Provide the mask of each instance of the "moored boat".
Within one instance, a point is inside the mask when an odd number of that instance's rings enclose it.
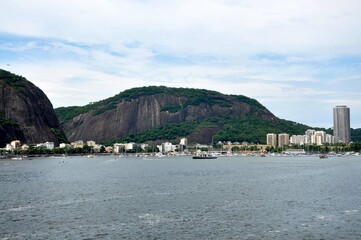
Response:
[[[202,153],[202,154],[193,155],[192,158],[195,159],[216,159],[217,157],[217,156],[210,154],[206,153]]]

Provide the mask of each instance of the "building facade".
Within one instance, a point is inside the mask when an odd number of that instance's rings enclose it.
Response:
[[[315,131],[314,138],[314,142],[315,140],[314,144],[318,145],[321,146],[319,145],[324,145],[325,142],[326,144],[326,133],[323,131]]]
[[[180,145],[188,146],[186,145],[188,145],[188,141],[187,138],[181,138],[180,141]]]
[[[166,143],[162,143],[159,147],[159,151],[163,153],[175,152],[174,151],[176,150],[176,146],[169,142],[164,142]]]
[[[311,129],[308,129],[305,133],[306,138],[305,139],[305,143],[310,145],[315,143],[314,134],[315,134],[315,130]]]
[[[278,147],[281,147],[289,145],[289,134],[285,133],[282,133],[278,135]]]
[[[336,106],[333,110],[333,134],[338,142],[348,143],[351,141],[350,126],[350,109],[346,106]]]
[[[267,136],[267,145],[275,147],[277,146],[277,135],[273,133],[268,133]]]
[[[306,135],[292,135],[290,139],[290,143],[292,144],[299,145],[304,145],[305,143]]]

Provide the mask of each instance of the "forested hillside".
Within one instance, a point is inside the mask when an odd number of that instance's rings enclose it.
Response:
[[[301,124],[279,119],[275,116],[256,100],[242,95],[226,95],[218,92],[200,89],[157,87],[156,86],[129,89],[110,98],[83,106],[64,107],[56,109],[56,113],[70,140],[93,140],[110,143],[118,141],[135,142],[142,142],[162,140],[175,141],[182,137],[187,137],[190,141],[204,143],[208,143],[212,141],[244,141],[258,143],[266,143],[266,134],[272,132],[277,133],[286,132],[290,134],[303,134],[309,127]]]

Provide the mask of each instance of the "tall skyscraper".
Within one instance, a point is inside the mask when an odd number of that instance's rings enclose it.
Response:
[[[344,143],[348,143],[351,141],[350,126],[350,109],[346,106],[336,106],[333,110],[333,121],[334,125],[333,130],[333,134],[336,138],[336,141],[340,141]]]

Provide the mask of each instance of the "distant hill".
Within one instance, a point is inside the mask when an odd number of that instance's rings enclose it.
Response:
[[[67,141],[65,134],[61,128],[51,103],[45,94],[37,87],[23,77],[11,73],[0,69],[0,147],[4,147],[6,143],[9,143],[14,140],[19,140],[23,143],[31,144],[36,143],[40,143],[48,141],[54,142],[56,144]]]
[[[62,107],[54,109],[63,128],[70,140],[94,140],[98,142],[113,142],[117,141],[138,142],[158,141],[162,140],[175,141],[182,137],[187,137],[189,142],[208,143],[215,141],[245,141],[257,143],[266,143],[266,134],[272,132],[277,133],[286,132],[290,134],[303,134],[309,127],[304,125],[280,119],[275,116],[255,99],[240,95],[226,95],[214,91],[186,88],[170,88],[162,86],[150,86],[130,89],[120,93],[110,98],[83,106]]]

